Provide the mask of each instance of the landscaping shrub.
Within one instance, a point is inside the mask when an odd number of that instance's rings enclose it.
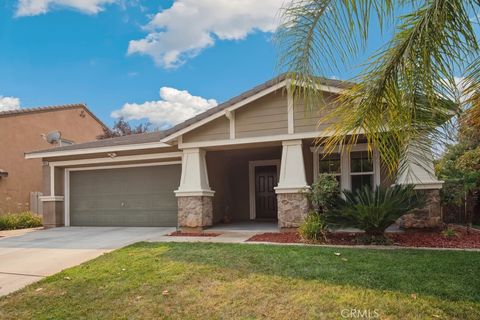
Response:
[[[386,188],[378,187],[373,191],[368,185],[355,191],[344,191],[345,199],[339,209],[334,212],[333,219],[344,225],[358,228],[364,230],[368,239],[380,238],[384,238],[384,231],[400,217],[409,211],[422,205],[423,202],[415,192],[413,185],[407,186],[396,185],[392,187]]]
[[[317,213],[325,213],[332,210],[338,205],[338,201],[341,193],[340,186],[335,176],[328,174],[323,173],[318,175],[317,181],[312,184],[311,189],[307,196],[312,205],[314,209]]]
[[[327,227],[327,216],[332,210],[338,206],[340,195],[340,186],[334,175],[322,173],[318,175],[317,181],[312,184],[310,192],[307,193],[307,197],[311,204],[314,211],[310,212],[306,219],[299,228],[299,233],[302,239],[309,241],[317,241],[321,240],[326,241]]]
[[[450,238],[457,237],[458,235],[456,231],[454,229],[450,228],[447,228],[441,232],[442,236],[444,236],[446,238]]]
[[[34,214],[30,212],[25,212],[21,213],[11,214],[0,215],[0,230],[8,230],[21,229],[38,227],[42,227],[42,220],[41,216]]]
[[[305,220],[299,228],[299,233],[301,237],[305,240],[312,241],[317,241],[321,240],[326,241],[327,225],[324,216],[316,212],[311,211]]]

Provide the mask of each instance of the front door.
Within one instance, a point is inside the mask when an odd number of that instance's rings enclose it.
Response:
[[[277,183],[277,167],[274,165],[267,166],[255,166],[255,193],[256,215],[256,219],[277,219],[277,201],[275,192],[274,188]]]

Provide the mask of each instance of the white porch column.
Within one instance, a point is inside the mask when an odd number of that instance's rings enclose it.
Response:
[[[305,166],[303,156],[302,140],[291,140],[282,142],[282,156],[280,174],[278,186],[275,189],[277,195],[278,209],[278,222],[280,228],[296,228],[300,226],[308,213],[309,208],[309,204],[305,194],[309,188],[306,181]]]
[[[178,223],[181,228],[186,230],[199,229],[212,225],[213,213],[213,209],[212,198],[214,194],[209,185],[206,161],[206,151],[198,148],[193,148],[183,150],[182,165],[182,170],[180,184],[179,188],[175,192],[178,202]]]
[[[397,222],[401,227],[408,228],[436,228],[441,226],[442,222],[442,217],[440,199],[440,190],[444,182],[437,179],[435,175],[432,152],[426,149],[422,146],[417,146],[413,142],[402,163],[401,171],[396,180],[396,184],[414,184],[416,190],[424,194],[426,203],[423,208],[416,209],[399,219]]]
[[[187,149],[183,150],[181,179],[179,188],[174,192],[178,196],[213,196],[214,192],[210,189],[206,163],[206,151],[198,148],[194,148],[192,149]]]
[[[404,160],[402,162],[402,170],[398,176],[395,184],[415,184],[415,189],[419,190],[426,189],[441,189],[444,182],[437,179],[435,175],[433,160],[433,156],[431,151],[423,150],[419,147],[412,146],[409,152],[405,156]]]
[[[290,140],[288,141],[283,141],[281,146],[283,146],[279,181],[278,185],[275,189],[277,194],[280,193],[294,193],[305,192],[305,190],[309,188],[306,181],[305,166],[303,157],[302,140]]]

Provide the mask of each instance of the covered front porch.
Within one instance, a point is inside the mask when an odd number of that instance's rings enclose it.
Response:
[[[278,228],[287,229],[299,227],[309,212],[310,206],[305,193],[309,191],[311,185],[319,173],[328,173],[337,176],[341,189],[353,190],[367,185],[374,189],[378,186],[387,187],[395,183],[414,183],[417,189],[427,194],[426,207],[418,211],[429,220],[440,221],[441,213],[438,200],[439,183],[432,184],[433,167],[426,171],[426,167],[416,166],[414,171],[420,177],[413,181],[402,182],[402,176],[395,179],[388,175],[376,150],[369,154],[366,143],[360,143],[347,150],[340,149],[330,154],[323,154],[323,148],[315,145],[312,139],[297,139],[249,144],[186,149],[183,150],[182,171],[180,186],[175,192],[178,200],[178,222],[181,229],[203,229],[213,225],[246,222],[270,222],[277,223]]]
[[[234,223],[247,223],[252,227],[252,222],[276,224],[280,228],[297,228],[308,212],[309,207],[305,194],[312,180],[311,169],[308,178],[305,167],[312,167],[312,158],[310,149],[312,141],[292,140],[217,148],[193,149],[184,150],[181,183],[176,193],[178,199],[179,215],[179,226],[185,229],[201,229],[214,225],[228,225]]]

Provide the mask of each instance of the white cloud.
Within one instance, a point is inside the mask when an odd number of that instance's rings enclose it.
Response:
[[[78,10],[84,13],[89,14],[96,14],[103,10],[105,5],[115,3],[120,1],[118,0],[19,0],[17,9],[16,16],[33,16],[47,13],[50,10],[55,7],[64,7]]]
[[[165,129],[190,118],[208,109],[217,105],[216,99],[207,99],[197,96],[193,96],[187,91],[183,91],[168,87],[162,87],[159,92],[161,100],[155,101],[148,101],[140,104],[134,103],[125,103],[121,109],[113,111],[110,115],[114,118],[118,118],[122,117],[126,120],[135,120],[146,119],[154,125],[161,129]]]
[[[8,97],[0,96],[0,112],[2,111],[15,110],[20,109],[20,99],[15,97]]]
[[[196,56],[199,52],[208,47],[213,46],[216,40],[242,40],[255,31],[268,32],[274,32],[278,24],[277,13],[285,0],[176,0],[171,7],[156,14],[144,28],[150,33],[143,39],[130,41],[128,50],[128,54],[138,53],[151,56],[158,66],[169,68],[174,68],[184,63],[186,59]]]

